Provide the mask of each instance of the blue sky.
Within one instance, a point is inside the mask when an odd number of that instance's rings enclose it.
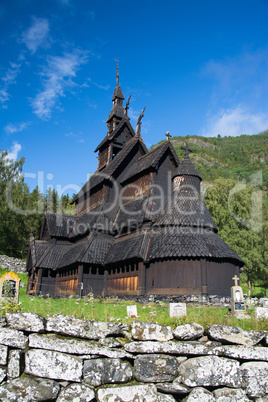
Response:
[[[148,147],[164,138],[167,130],[173,135],[201,135],[205,136],[255,134],[268,128],[268,0],[172,0],[99,1],[71,0],[0,0],[0,149],[8,149],[10,158],[17,159],[25,155],[24,171],[26,180],[32,190],[39,182],[40,190],[45,192],[48,185],[54,186],[60,192],[75,193],[86,180],[89,173],[96,171],[97,161],[94,150],[106,134],[106,120],[112,107],[112,96],[116,81],[116,58],[119,58],[120,84],[126,99],[132,94],[129,113],[133,127],[143,107],[147,105],[142,126],[142,135]]]

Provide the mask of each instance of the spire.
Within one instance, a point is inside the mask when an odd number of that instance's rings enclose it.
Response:
[[[181,147],[181,148],[185,150],[185,155],[183,160],[179,165],[175,171],[175,173],[173,176],[173,180],[175,177],[182,176],[192,176],[197,177],[199,180],[203,180],[202,179],[198,171],[194,165],[191,161],[188,153],[193,151],[189,148],[187,142],[186,145]]]
[[[117,59],[117,73],[116,80],[117,84],[115,85],[119,86],[119,66],[118,62],[119,62]]]
[[[116,86],[113,95],[112,99],[113,103],[113,107],[110,113],[106,122],[108,125],[108,131],[111,131],[116,125],[124,116],[124,111],[123,100],[125,99],[121,88],[119,85],[119,68],[118,61],[116,58],[117,65],[116,82]]]

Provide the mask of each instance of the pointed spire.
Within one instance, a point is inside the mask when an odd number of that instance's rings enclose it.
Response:
[[[117,58],[116,62],[117,60],[117,71],[116,82],[117,84],[115,85],[119,86],[119,63],[118,65],[119,60]]]
[[[173,174],[173,179],[178,176],[193,176],[198,177],[201,181],[202,179],[198,171],[194,165],[191,161],[188,153],[193,151],[189,148],[187,142],[186,145],[181,147],[181,148],[185,150],[185,154],[184,158],[175,171],[174,176]]]
[[[144,112],[146,108],[146,104],[140,115],[137,121],[136,130],[136,136],[140,136],[141,128],[141,123],[142,125],[141,121],[144,116]]]

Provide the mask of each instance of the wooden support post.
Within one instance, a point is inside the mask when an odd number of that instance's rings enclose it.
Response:
[[[201,269],[201,289],[202,295],[206,295],[208,294],[207,279],[207,269],[206,262],[204,259],[200,261]]]
[[[82,297],[83,289],[83,264],[82,264],[78,266],[78,294],[80,298]]]
[[[37,296],[39,294],[41,290],[42,278],[42,269],[41,267],[38,271],[37,277],[36,292]]]
[[[138,266],[138,270],[139,286],[138,293],[140,296],[145,295],[146,291],[146,267],[145,267],[143,262],[139,262]]]
[[[104,296],[107,295],[108,281],[108,272],[106,269],[104,272],[104,286],[103,293],[104,291]]]

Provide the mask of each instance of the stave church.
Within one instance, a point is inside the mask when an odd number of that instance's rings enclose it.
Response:
[[[141,127],[144,109],[141,114],[134,131],[128,116],[130,97],[124,107],[124,96],[119,83],[119,72],[117,67],[116,85],[112,99],[113,105],[107,119],[107,133],[96,149],[98,156],[97,170],[71,201],[75,206],[75,215],[68,215],[45,212],[39,240],[31,234],[27,263],[28,280],[27,293],[34,295],[43,294],[52,297],[63,297],[73,295],[81,297],[92,293],[97,296],[190,295],[208,295],[229,296],[233,276],[239,274],[243,261],[217,234],[218,229],[209,212],[200,193],[200,183],[202,179],[190,158],[188,145],[184,146],[185,156],[180,161],[171,143],[169,132],[166,140],[149,152],[141,136]]]

